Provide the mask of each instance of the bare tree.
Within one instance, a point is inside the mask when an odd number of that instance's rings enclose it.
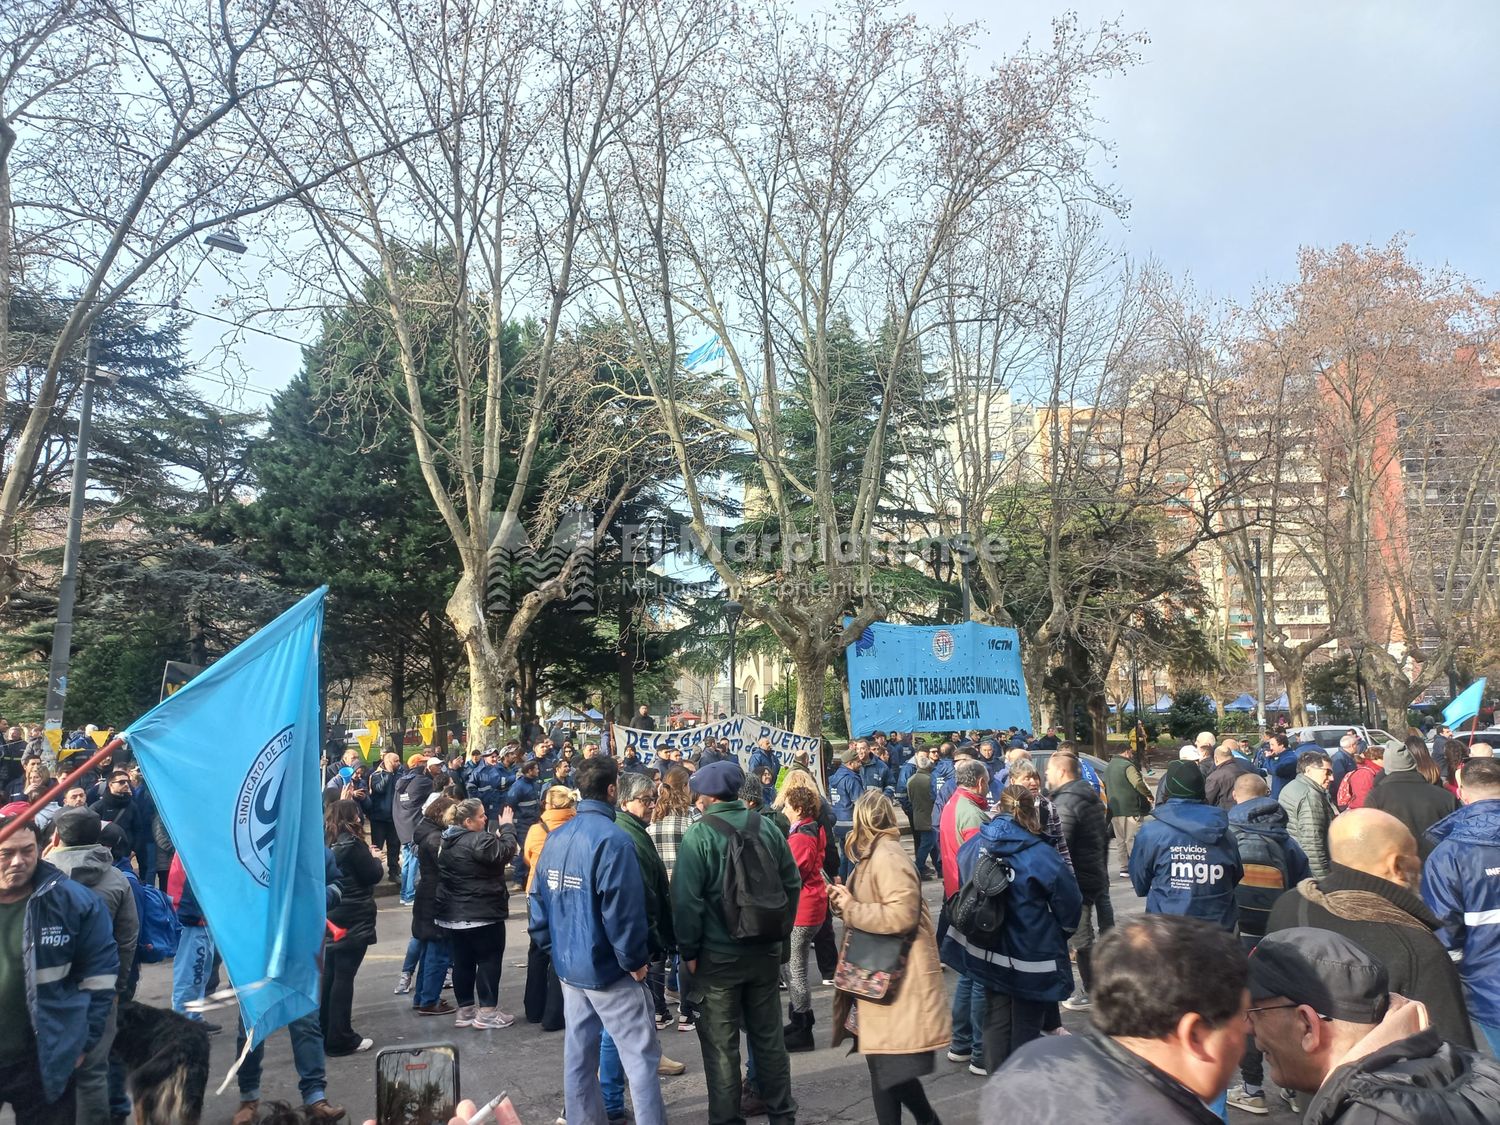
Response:
[[[1252,308],[1248,345],[1254,363],[1280,387],[1301,453],[1295,463],[1284,454],[1282,472],[1313,479],[1297,516],[1307,546],[1298,551],[1307,572],[1323,582],[1335,636],[1359,658],[1361,671],[1385,707],[1398,713],[1447,671],[1482,606],[1492,603],[1496,586],[1495,455],[1473,423],[1491,412],[1494,372],[1487,359],[1495,331],[1495,304],[1459,275],[1413,263],[1399,238],[1385,245],[1302,251],[1297,282],[1263,294]]]
[[[615,473],[653,428],[646,411],[600,391],[599,366],[618,361],[618,349],[589,327],[579,246],[593,218],[590,207],[600,160],[620,144],[620,128],[656,94],[640,56],[648,25],[671,14],[638,4],[526,4],[501,0],[455,0],[414,7],[394,0],[366,0],[351,7],[312,7],[299,24],[309,58],[326,73],[326,88],[306,99],[293,145],[323,145],[351,164],[347,173],[300,197],[319,239],[300,272],[323,280],[327,299],[369,301],[390,330],[392,378],[373,365],[358,393],[376,397],[409,426],[430,496],[455,543],[463,570],[446,610],[468,658],[471,730],[484,715],[502,714],[504,686],[519,677],[521,642],[544,607],[568,595],[633,482]],[[501,607],[488,604],[487,582],[496,553],[553,549],[557,567]],[[285,134],[265,137],[265,149],[292,180]],[[352,160],[372,148],[391,155]]]
[[[60,374],[104,311],[124,299],[166,307],[202,260],[196,244],[206,232],[268,211],[331,174],[322,149],[307,151],[294,181],[277,185],[265,178],[255,137],[259,125],[276,120],[310,88],[307,72],[291,65],[283,11],[276,1],[252,6],[197,5],[171,0],[122,5],[109,0],[15,0],[0,10],[0,366],[4,378],[17,363],[34,363],[41,373],[16,440],[4,452],[7,467],[0,493],[0,597],[7,596],[17,580],[14,552],[20,518],[58,397]],[[60,305],[62,328],[45,342],[46,357],[23,354],[8,321],[12,298],[22,291]]]
[[[1088,82],[1132,62],[1135,41],[1109,25],[1088,33],[1061,23],[1048,49],[1024,49],[983,76],[970,70],[973,28],[926,28],[888,4],[843,5],[802,21],[781,9],[732,23],[683,100],[659,99],[608,184],[611,222],[599,232],[598,253],[677,457],[693,527],[709,563],[750,619],[766,623],[790,653],[800,685],[795,725],[802,733],[821,730],[826,668],[866,625],[886,612],[876,588],[875,528],[891,449],[891,424],[937,318],[929,315],[946,255],[984,219],[976,204],[1008,197],[1017,207],[1058,183],[1092,191],[1085,165],[1095,146],[1085,92]],[[709,517],[722,466],[697,462],[684,436],[690,421],[714,428],[743,452],[746,517],[762,533],[749,561],[727,551]],[[839,375],[838,341],[846,323],[876,346],[863,400],[853,401]],[[705,379],[681,371],[682,345],[714,337],[725,349],[720,370]],[[855,480],[840,473],[839,441],[858,433]]]

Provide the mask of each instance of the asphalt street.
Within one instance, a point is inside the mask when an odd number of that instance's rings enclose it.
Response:
[[[464,1094],[481,1101],[503,1090],[510,1093],[526,1125],[552,1125],[562,1112],[562,1032],[545,1034],[521,1016],[526,946],[522,896],[513,893],[500,1007],[517,1016],[517,1024],[506,1030],[455,1029],[450,1018],[419,1018],[410,1011],[411,996],[393,994],[409,931],[409,915],[387,883],[381,890],[377,941],[365,959],[356,986],[354,1028],[377,1044],[371,1052],[327,1061],[329,1098],[347,1108],[356,1125],[374,1115],[374,1051],[386,1046],[445,1041],[459,1046]],[[800,1123],[872,1121],[866,1065],[845,1051],[825,1047],[791,1056]],[[687,1063],[686,1075],[662,1080],[672,1121],[692,1124],[706,1120],[706,1098],[697,1035],[672,1029],[661,1032],[664,1054]],[[985,1080],[939,1056],[936,1073],[927,1081],[930,1097],[945,1125],[972,1125],[980,1121],[978,1095]],[[217,1098],[212,1093],[234,1061],[234,1009],[215,1013],[225,1030],[215,1037],[205,1124],[226,1124],[239,1103],[233,1087]],[[263,1097],[298,1101],[288,1037],[281,1031],[268,1042],[263,1085]],[[141,1001],[166,1006],[170,995],[170,966],[146,966],[139,992]],[[828,1043],[832,988],[815,989],[818,1043]],[[1141,904],[1125,880],[1117,879],[1112,893],[1117,914],[1139,913]],[[1231,1125],[1260,1121],[1288,1125],[1297,1119],[1285,1111],[1260,1118],[1231,1109]],[[1086,1026],[1087,1013],[1063,1012],[1065,1026],[1076,1031]],[[929,882],[925,887],[929,908],[936,914],[941,898],[940,884]],[[1025,1111],[1020,1107],[1012,1120],[1024,1123]]]

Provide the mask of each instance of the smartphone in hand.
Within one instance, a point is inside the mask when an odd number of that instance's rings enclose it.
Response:
[[[376,1055],[376,1125],[446,1125],[455,1114],[460,1097],[458,1049],[450,1044],[431,1043],[384,1049]]]

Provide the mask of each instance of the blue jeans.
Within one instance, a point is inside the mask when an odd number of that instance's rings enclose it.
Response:
[[[410,905],[414,900],[415,891],[418,869],[417,849],[415,843],[403,843],[401,850],[401,867],[400,902],[404,905]]]
[[[932,860],[934,869],[941,875],[941,855],[938,843],[937,833],[933,829],[915,833],[915,844],[916,854],[915,863],[919,873],[924,870],[928,859]]]
[[[299,1077],[299,1089],[305,1105],[312,1105],[326,1098],[326,1083],[324,1043],[320,1027],[318,1010],[314,1010],[291,1022],[287,1027],[291,1040],[294,1065]],[[263,1043],[247,1055],[236,1076],[242,1101],[259,1100],[264,1048]],[[242,1026],[237,1039],[237,1054],[243,1051],[246,1037]]]
[[[1479,1028],[1487,1041],[1493,1055],[1500,1059],[1500,1026],[1479,1024]]]
[[[848,859],[845,847],[845,842],[852,829],[851,825],[835,825],[834,832],[836,843],[840,859],[839,876],[846,882],[855,865]]]
[[[201,1021],[205,1018],[200,1012],[187,1013],[185,1008],[186,1002],[203,999],[213,966],[214,944],[207,926],[183,925],[172,967],[172,1007],[174,1011],[188,1015],[192,1019]]]
[[[618,1050],[608,1032],[601,1033],[599,1078],[606,1117],[610,1119],[622,1119],[625,1114],[625,1073]]]
[[[424,942],[412,936],[409,940],[402,966],[402,972],[415,974],[419,967],[422,949]]]
[[[594,1123],[607,1119],[600,1075],[604,1032],[608,1031],[623,1069],[629,1081],[637,1125],[665,1125],[666,1117],[657,1070],[661,1056],[654,1020],[654,1006],[648,986],[627,976],[602,989],[583,989],[561,982],[566,1020],[564,1071],[565,1117],[571,1121]]]
[[[421,969],[414,992],[413,1006],[435,1004],[440,1000],[445,976],[452,962],[451,947],[447,941],[426,941],[419,943]]]
[[[966,976],[960,976],[956,985],[951,1010],[953,1030],[950,1051],[959,1054],[970,1053],[975,1061],[982,1065],[983,1055],[983,1030],[988,1007],[985,989],[980,983]]]

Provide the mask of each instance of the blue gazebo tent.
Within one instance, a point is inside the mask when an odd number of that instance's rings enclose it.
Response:
[[[1171,709],[1173,705],[1173,698],[1169,695],[1164,694],[1157,699],[1151,710],[1158,713],[1163,713]]]
[[[1250,712],[1256,709],[1256,700],[1249,693],[1243,693],[1226,706],[1224,710],[1238,712]]]
[[[1269,705],[1267,709],[1273,711],[1289,711],[1289,701],[1287,693],[1285,691]]]

